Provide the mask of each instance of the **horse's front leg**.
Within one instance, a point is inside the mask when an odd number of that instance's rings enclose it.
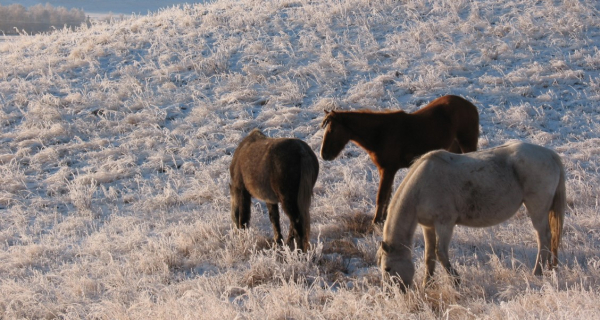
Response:
[[[450,276],[451,276],[454,284],[456,286],[460,285],[460,278],[458,273],[452,266],[449,260],[449,245],[453,232],[454,224],[435,224],[435,233],[437,237],[437,247],[436,252],[437,258]]]
[[[280,217],[279,208],[277,203],[271,204],[267,203],[267,206],[269,213],[270,220],[273,228],[274,236],[274,241],[278,244],[282,244],[282,239],[280,223]]]
[[[436,263],[436,239],[435,228],[431,227],[421,226],[423,231],[424,236],[425,248],[424,256],[426,265],[426,273],[425,277],[423,281],[423,286],[425,287],[431,284],[432,278],[434,274]]]
[[[387,213],[387,208],[390,197],[395,174],[397,170],[391,170],[379,169],[380,177],[380,183],[378,192],[377,197],[376,208],[376,212],[373,221],[374,224],[382,223],[386,219]]]

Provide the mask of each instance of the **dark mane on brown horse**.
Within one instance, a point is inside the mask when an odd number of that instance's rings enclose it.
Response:
[[[378,112],[366,109],[364,110],[360,110],[348,112],[349,111],[325,111],[325,116],[321,124],[321,128],[325,129],[331,121],[337,121],[343,124],[345,121],[349,120],[348,117],[357,116],[359,120],[363,116],[375,115],[377,116],[396,113],[407,113],[399,109],[395,111],[390,110],[382,111]]]
[[[282,240],[278,203],[281,203],[284,212],[288,215],[290,222],[289,234],[286,242],[291,248],[295,244],[304,251],[308,249],[310,230],[310,220],[309,209],[313,190],[318,174],[319,168],[318,159],[310,147],[304,142],[298,139],[280,138],[276,139],[266,137],[259,129],[255,129],[241,141],[234,153],[230,169],[231,214],[234,225],[239,228],[245,228],[249,226],[251,214],[251,196],[266,202],[274,232],[274,240],[279,244]]]
[[[326,111],[322,126],[325,130],[321,150],[321,155],[324,160],[332,160],[336,158],[350,140],[367,151],[373,162],[378,168],[380,176],[380,183],[377,199],[376,211],[373,222],[378,223],[384,221],[387,205],[391,192],[395,173],[401,168],[409,167],[415,158],[431,150],[442,149],[457,153],[476,151],[479,134],[479,117],[477,109],[472,103],[458,96],[448,95],[436,99],[423,108],[412,113],[407,113],[403,111],[394,111],[376,112],[367,110],[357,111]]]

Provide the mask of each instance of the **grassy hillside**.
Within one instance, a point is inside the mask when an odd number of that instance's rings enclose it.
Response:
[[[479,1],[366,1],[219,0],[211,4],[180,7],[110,23],[101,22],[75,31],[63,30],[44,35],[22,36],[0,42],[0,312],[5,318],[194,319],[370,319],[377,318],[590,319],[600,317],[600,205],[600,10],[596,1],[483,0]],[[264,203],[254,202],[250,231],[233,231],[229,211],[228,166],[237,143],[255,127],[272,137],[296,137],[304,140],[318,153],[324,130],[319,128],[324,108],[414,111],[443,94],[458,94],[473,102],[480,110],[482,150],[515,139],[551,147],[561,155],[567,171],[568,204],[559,270],[540,278],[531,275],[537,249],[534,231],[524,209],[506,223],[487,229],[456,228],[450,255],[464,282],[458,290],[440,269],[431,288],[418,287],[405,295],[382,280],[374,259],[382,228],[370,226],[379,176],[364,150],[349,144],[340,158],[329,162],[322,161],[311,211],[313,248],[306,255],[270,246],[272,232]],[[416,282],[420,283],[424,273],[422,236],[419,230],[415,240]],[[396,187],[407,172],[403,169],[396,175]]]

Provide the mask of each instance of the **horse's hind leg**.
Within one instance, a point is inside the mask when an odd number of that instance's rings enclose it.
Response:
[[[230,187],[231,201],[232,219],[234,223],[237,228],[244,228],[248,227],[251,215],[251,197],[248,191],[244,187],[238,188],[232,186]]]
[[[534,221],[533,225],[537,232],[538,252],[536,257],[536,261],[534,271],[534,275],[538,275],[538,276],[543,274],[542,270],[544,266],[550,266],[551,257],[552,255],[550,250],[551,234],[548,219],[537,220],[539,221]]]
[[[277,244],[281,244],[282,239],[280,223],[280,215],[278,205],[277,203],[271,204],[267,203],[267,205],[269,213],[270,220],[273,227],[274,236],[274,240]]]
[[[425,249],[424,256],[426,264],[426,273],[425,278],[423,282],[423,286],[428,286],[430,283],[434,273],[436,264],[436,238],[435,229],[432,227],[421,226],[424,234],[425,245]]]
[[[451,276],[455,286],[457,286],[460,284],[460,280],[458,272],[453,268],[449,260],[449,245],[453,232],[454,225],[443,224],[435,224],[435,232],[437,236],[437,243],[436,254],[438,259],[449,275]]]
[[[525,201],[525,204],[533,225],[537,233],[538,251],[536,258],[536,261],[534,269],[534,275],[542,275],[543,267],[546,266],[551,267],[551,260],[552,256],[551,249],[551,231],[549,223],[548,214],[550,208],[550,204],[544,204],[543,201],[538,201],[529,199]]]
[[[294,248],[294,240],[295,242],[296,248],[300,249],[303,251],[307,250],[308,239],[305,239],[305,231],[303,217],[301,216],[299,208],[297,202],[296,197],[291,197],[294,199],[287,199],[281,203],[284,211],[287,215],[290,221],[290,226],[288,236],[286,243],[290,248]]]

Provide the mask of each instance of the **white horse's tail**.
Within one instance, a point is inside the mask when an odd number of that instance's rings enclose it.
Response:
[[[558,264],[558,250],[561,241],[564,218],[566,206],[566,198],[565,175],[564,167],[557,155],[558,163],[560,167],[560,177],[549,213],[549,223],[551,231],[551,249],[553,256],[551,264],[551,267],[556,267]]]
[[[309,153],[307,153],[312,151],[309,151],[303,154],[301,160],[301,175],[298,196],[298,208],[302,221],[302,228],[304,232],[304,243],[300,244],[304,251],[308,250],[308,246],[310,237],[310,215],[309,211],[311,203],[313,191],[313,187],[318,175],[318,163],[315,169],[313,159]]]

